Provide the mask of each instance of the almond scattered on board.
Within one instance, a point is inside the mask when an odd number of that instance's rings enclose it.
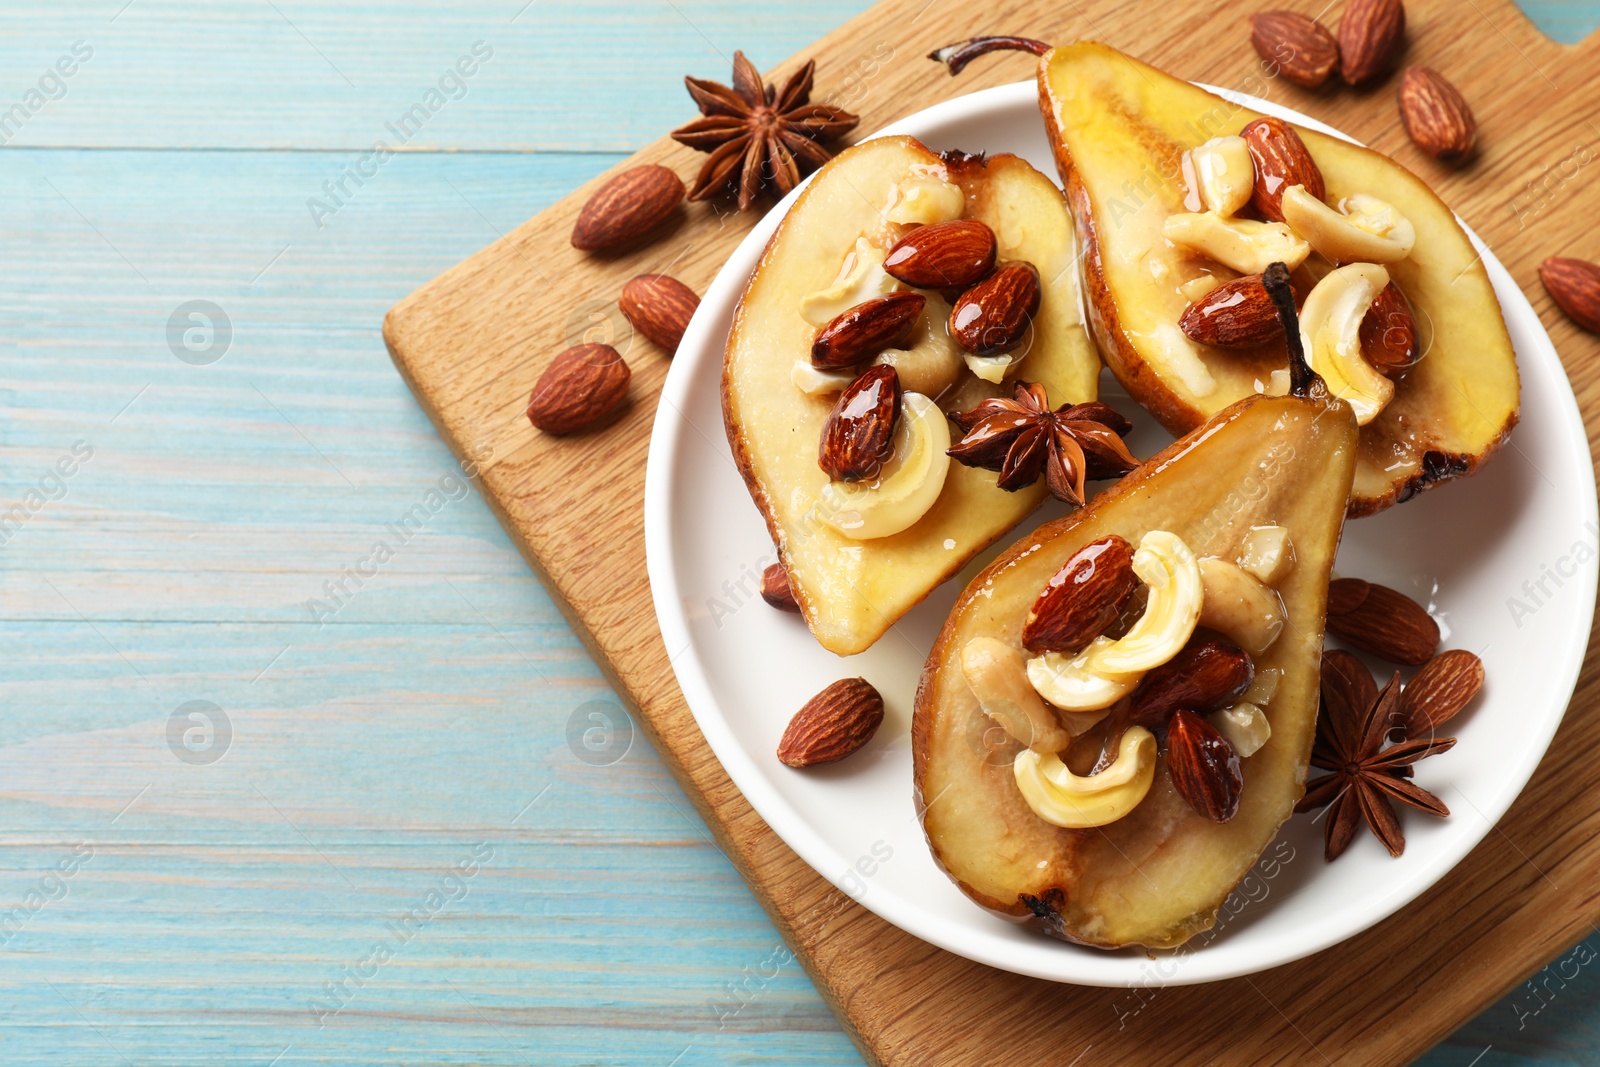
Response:
[[[1305,88],[1315,89],[1324,85],[1340,62],[1338,43],[1330,32],[1314,19],[1298,12],[1282,11],[1268,11],[1250,15],[1252,45],[1263,60],[1276,65],[1280,74],[1288,80]]]
[[[1283,338],[1282,323],[1259,274],[1242,276],[1218,286],[1189,306],[1179,319],[1179,326],[1190,339],[1199,343],[1222,347],[1256,347]]]
[[[625,401],[631,372],[621,355],[609,345],[589,343],[577,345],[558,354],[541,375],[531,395],[526,414],[533,426],[549,434],[560,435],[578,432],[599,423],[615,412]]]
[[[571,244],[581,251],[608,251],[629,245],[646,235],[673,212],[685,198],[685,186],[676,173],[663,166],[646,164],[624,170],[603,184],[590,197],[581,210],[571,236]]]
[[[799,613],[800,608],[793,594],[787,573],[782,563],[774,563],[765,568],[761,582],[761,595],[763,600],[772,607],[785,611]]]
[[[1284,191],[1293,185],[1300,185],[1318,201],[1326,198],[1326,190],[1323,175],[1297,132],[1287,123],[1278,118],[1264,117],[1248,123],[1240,133],[1247,143],[1256,173],[1252,203],[1266,220],[1277,222],[1285,220],[1280,206]]]
[[[1554,301],[1572,320],[1585,329],[1600,334],[1600,265],[1576,258],[1550,257],[1541,264],[1539,271],[1541,282]]]
[[[880,725],[884,715],[884,705],[881,694],[870,684],[860,677],[834,682],[808,701],[791,720],[777,748],[777,758],[788,767],[801,768],[837,761],[854,753],[869,741]]]
[[[1403,48],[1405,33],[1405,12],[1402,0],[1350,0],[1339,23],[1337,38],[1340,55],[1341,73],[1345,81],[1355,87],[1375,81],[1388,73],[1394,67]]]
[[[1333,580],[1329,589],[1326,626],[1328,632],[1362,650],[1392,662],[1409,665],[1423,665],[1436,653],[1440,640],[1440,629],[1424,607],[1402,593],[1382,585],[1352,578]]]
[[[1456,87],[1433,69],[1422,66],[1409,66],[1402,72],[1397,92],[1398,105],[1404,126],[1412,141],[1425,152],[1444,162],[1453,163],[1468,158],[1476,144],[1477,124],[1469,105]]]
[[[678,346],[699,303],[699,297],[685,284],[670,276],[659,274],[643,274],[631,279],[623,289],[618,305],[624,315],[640,333],[671,355],[675,354]]]

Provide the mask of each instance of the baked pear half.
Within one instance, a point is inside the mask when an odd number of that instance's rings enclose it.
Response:
[[[1282,390],[1283,339],[1261,344],[1222,332],[1228,345],[1205,343],[1220,335],[1203,324],[1189,334],[1179,324],[1216,286],[1259,273],[1264,258],[1288,260],[1300,241],[1295,283],[1304,302],[1335,268],[1369,267],[1359,280],[1340,276],[1302,322],[1312,363],[1357,410],[1361,425],[1359,454],[1349,513],[1370,515],[1445,481],[1472,473],[1504,442],[1519,417],[1519,378],[1511,342],[1482,259],[1451,211],[1420,178],[1381,153],[1275,119],[1240,134],[1264,117],[1098,43],[1081,42],[1048,50],[1039,65],[1040,105],[1084,248],[1083,271],[1092,329],[1109,368],[1130,394],[1174,434],[1186,433],[1246,395]],[[1251,310],[1229,299],[1217,322]],[[1385,343],[1401,350],[1385,368]]]
[[[949,414],[1011,392],[1018,377],[1044,386],[1053,405],[1095,400],[1100,360],[1082,320],[1071,218],[1057,184],[1017,157],[940,156],[910,137],[882,137],[846,149],[817,172],[777,228],[739,302],[726,348],[722,388],[725,429],[738,467],[769,528],[798,606],[819,643],[841,656],[863,651],[919,601],[1032,511],[1047,494],[1043,483],[1008,492],[997,487],[996,473],[951,462]],[[957,307],[969,304],[972,314],[950,327]]]
[[[1221,411],[1077,512],[1039,527],[996,559],[964,590],[928,658],[916,698],[913,726],[915,788],[927,839],[937,862],[968,897],[992,912],[1068,941],[1099,947],[1172,948],[1213,925],[1218,909],[1270,843],[1304,792],[1319,700],[1319,672],[1327,589],[1358,454],[1355,414],[1313,379],[1306,396],[1249,396]]]

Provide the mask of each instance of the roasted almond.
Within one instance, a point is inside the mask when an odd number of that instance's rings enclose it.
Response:
[[[1255,182],[1251,202],[1268,221],[1283,222],[1281,202],[1284,191],[1293,185],[1302,185],[1316,200],[1324,200],[1326,193],[1324,178],[1300,136],[1290,125],[1277,118],[1264,117],[1248,123],[1240,133],[1248,145],[1255,168]]]
[[[950,335],[966,350],[978,355],[993,355],[1009,351],[1021,343],[1040,304],[1042,292],[1039,273],[1031,263],[1016,262],[1003,265],[961,295],[954,305],[949,320]]]
[[[643,274],[631,279],[625,286],[619,300],[619,308],[636,329],[651,341],[673,356],[699,303],[699,297],[686,285],[671,276],[657,274]]]
[[[1409,665],[1421,665],[1434,656],[1440,640],[1438,625],[1422,606],[1402,593],[1380,584],[1346,578],[1330,582],[1326,627],[1329,632],[1357,648],[1392,662]]]
[[[1274,65],[1282,76],[1294,83],[1310,89],[1317,89],[1326,82],[1340,62],[1338,45],[1332,34],[1313,18],[1297,12],[1283,11],[1270,11],[1253,14],[1250,18],[1252,45],[1263,60]]]
[[[549,434],[568,434],[588,428],[605,419],[617,410],[625,400],[631,373],[621,355],[609,345],[589,343],[572,347],[558,354],[541,375],[531,395],[526,414],[533,426]]]
[[[1541,282],[1557,305],[1577,324],[1590,332],[1600,333],[1600,265],[1575,258],[1552,257],[1545,260],[1539,268]]]
[[[764,569],[761,584],[761,595],[764,601],[771,606],[780,610],[799,613],[800,608],[793,594],[787,573],[782,563],[775,563]]]
[[[1203,718],[1189,710],[1179,710],[1172,717],[1167,736],[1167,766],[1171,780],[1177,792],[1195,812],[1217,823],[1226,823],[1237,813],[1242,793],[1243,779],[1239,757],[1229,742]]]
[[[840,369],[874,358],[885,349],[903,347],[909,342],[917,320],[926,303],[926,297],[919,293],[898,292],[864,302],[840,314],[821,329],[814,340],[811,351],[811,363],[819,369]]]
[[[1223,638],[1197,635],[1169,661],[1146,674],[1132,698],[1130,722],[1152,729],[1162,729],[1179,708],[1202,713],[1221,709],[1234,703],[1250,686],[1254,678],[1254,664],[1242,648]]]
[[[883,719],[884,705],[880,693],[861,677],[834,682],[806,703],[789,723],[777,748],[777,758],[787,766],[798,768],[837,761],[851,755],[870,740]]]
[[[916,227],[891,249],[884,262],[885,273],[910,286],[922,289],[967,288],[979,281],[993,268],[997,251],[997,240],[991,228],[980,220],[959,219]]]
[[[1378,295],[1370,306],[1359,327],[1359,340],[1364,358],[1385,376],[1396,377],[1413,367],[1419,358],[1416,323],[1408,301],[1395,283],[1390,282]]]
[[[1283,338],[1283,328],[1274,305],[1262,282],[1262,275],[1244,276],[1218,286],[1190,305],[1179,319],[1179,326],[1189,338],[1199,343],[1222,347],[1257,347]]]
[[[612,250],[631,244],[648,233],[671,214],[684,198],[686,190],[681,179],[672,170],[659,165],[648,164],[628,168],[602,184],[590,197],[581,210],[571,236],[572,246],[584,251]]]
[[[818,462],[822,470],[834,481],[855,482],[875,477],[893,451],[893,435],[895,422],[900,412],[902,392],[895,368],[885,365],[873,365],[841,392],[823,427]]]
[[[1400,695],[1399,710],[1408,737],[1425,737],[1463,710],[1482,689],[1485,679],[1483,664],[1478,656],[1467,650],[1448,650],[1435,656],[1422,666]]]
[[[1047,652],[1076,653],[1102,634],[1118,617],[1139,583],[1132,566],[1134,548],[1127,540],[1112,534],[1081,547],[1059,568],[1036,599],[1026,619],[1021,638],[1024,647],[1037,655]]]
[[[1402,0],[1350,0],[1339,23],[1337,39],[1340,55],[1342,77],[1351,85],[1360,86],[1386,75],[1394,66],[1403,47],[1405,31],[1405,12]]]
[[[1476,143],[1477,125],[1471,109],[1462,95],[1448,80],[1429,67],[1411,66],[1402,71],[1397,92],[1398,107],[1405,129],[1414,143],[1425,152],[1444,162],[1451,163],[1461,161],[1471,154]]]

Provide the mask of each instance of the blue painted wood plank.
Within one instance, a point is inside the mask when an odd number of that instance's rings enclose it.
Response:
[[[10,133],[0,179],[0,617],[0,1062],[39,1064],[297,1064],[857,1064],[860,1060],[643,739],[634,736],[597,671],[479,498],[449,498],[326,618],[308,608],[455,467],[384,355],[377,324],[392,302],[684,117],[683,71],[720,76],[734,46],[769,65],[865,6],[864,0],[749,5],[731,2],[470,4],[187,4],[111,0],[71,6],[0,4],[0,65],[15,100],[80,39],[95,48],[55,99]],[[1600,1045],[1591,966],[1576,957],[1467,1026],[1423,1062],[1500,1064],[1593,1063]],[[479,38],[496,52],[408,146],[398,155],[319,227],[305,204]],[[217,303],[233,328],[226,354],[205,366],[179,360],[167,338],[172,312],[193,299]],[[1596,4],[1540,4],[1566,27],[1596,17]]]

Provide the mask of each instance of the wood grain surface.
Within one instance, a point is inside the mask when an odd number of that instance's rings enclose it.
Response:
[[[668,240],[639,253],[599,261],[572,251],[565,239],[586,187],[396,306],[384,332],[402,373],[459,455],[482,454],[485,493],[604,667],[642,715],[640,720],[870,1061],[886,1064],[974,1064],[1093,1055],[1102,1063],[1385,1063],[1409,1060],[1587,932],[1600,909],[1583,890],[1600,870],[1600,849],[1589,841],[1600,813],[1586,798],[1594,782],[1596,679],[1592,653],[1573,710],[1539,774],[1502,824],[1469,859],[1412,907],[1331,952],[1263,975],[1199,987],[1163,987],[1158,977],[1138,992],[1063,987],[998,973],[930,948],[848,903],[782,846],[734,790],[700,737],[669,673],[671,656],[653,625],[644,569],[639,513],[644,451],[666,361],[642,343],[632,347],[635,403],[608,432],[561,441],[530,432],[519,414],[547,356],[578,339],[559,309],[608,298],[633,273],[664,268],[702,289],[749,224],[700,209]],[[1592,75],[1600,43],[1564,50],[1549,43],[1509,2],[1474,2],[1471,16],[1445,2],[1411,3],[1411,58],[1447,71],[1474,96],[1485,147],[1474,167],[1446,172],[1404,142],[1389,92],[1312,96],[1275,82],[1254,91],[1306,109],[1417,168],[1484,235],[1524,285],[1557,234],[1567,252],[1590,253],[1598,238],[1591,196],[1542,196],[1535,212],[1517,200],[1528,182],[1593,139],[1600,89]],[[1015,56],[987,62],[955,82],[921,57],[938,44],[979,32],[1011,31],[1052,41],[1092,35],[1190,78],[1227,86],[1252,86],[1254,55],[1237,40],[1247,5],[1048,4],[1026,0],[984,8],[886,0],[808,50],[824,66],[818,95],[840,92],[839,71],[871,71],[853,104],[869,131],[899,114],[966,91],[1031,75],[1032,60]],[[1553,314],[1546,318],[1586,407],[1598,404],[1594,341]],[[694,155],[663,139],[634,157],[690,172]],[[1194,41],[1232,43],[1196,53]]]
[[[683,72],[722,78],[735,47],[769,67],[865,8],[866,0],[731,0],[271,0],[86,0],[70,4],[0,3],[0,102],[15,103],[79,40],[95,53],[28,122],[1,134],[0,505],[31,507],[0,543],[0,1063],[24,1065],[554,1065],[857,1064],[862,1060],[659,759],[622,716],[609,686],[477,494],[439,490],[447,502],[330,618],[306,611],[456,467],[388,359],[378,325],[392,303],[684,119]],[[1591,1064],[1600,1058],[1600,983],[1574,949],[1425,1057],[1428,1065]],[[306,206],[478,39],[496,55],[400,154],[319,228]],[[227,350],[208,366],[179,362],[167,341],[173,310],[195,298],[217,302],[232,324]],[[1574,40],[1600,19],[1593,2],[1545,0],[1527,7]],[[412,912],[432,917],[381,967],[362,966],[391,925]],[[190,700],[210,700],[229,718],[227,735],[177,715]],[[442,882],[483,841],[495,850],[476,875]],[[94,451],[65,478],[50,473],[80,440]],[[1082,1056],[1080,1067],[1118,1059],[1111,1044]],[[327,1017],[328,982],[349,992]],[[1540,220],[1539,246],[1568,232]],[[215,763],[182,761],[186,742]],[[1561,337],[1568,359],[1593,352]]]

